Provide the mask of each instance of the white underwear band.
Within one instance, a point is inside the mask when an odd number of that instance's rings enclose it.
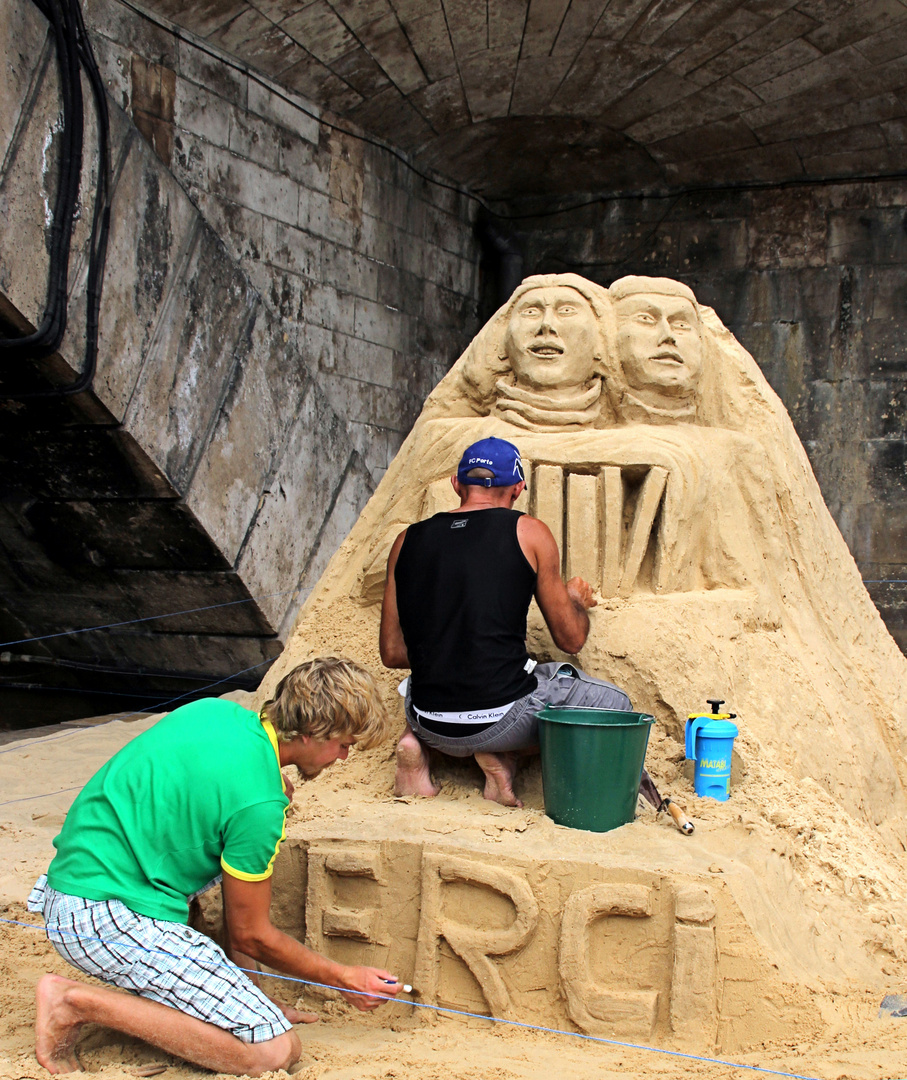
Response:
[[[429,711],[421,710],[413,706],[414,712],[419,716],[434,722],[455,724],[472,723],[496,723],[513,707],[514,701],[508,704],[490,709],[478,709],[458,711]]]

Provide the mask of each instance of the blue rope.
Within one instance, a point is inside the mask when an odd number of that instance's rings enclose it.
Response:
[[[158,712],[166,706],[174,703],[230,681],[248,672],[256,669],[266,664],[271,664],[275,658],[269,658],[201,687],[183,693],[165,701],[154,707],[139,710],[121,715],[116,719],[121,720],[134,716],[138,716],[145,712]]]
[[[14,640],[0,643],[0,650],[12,645],[32,643],[61,637],[114,628],[205,611],[247,603],[257,600],[289,595],[296,590],[287,590],[268,594],[258,594],[244,599],[156,615],[54,633],[40,636]],[[907,579],[862,579],[864,584],[907,584]]]
[[[11,645],[26,644],[60,637],[113,628],[200,612],[241,604],[249,603],[256,600],[288,595],[296,590],[287,590],[268,594],[261,594],[243,599],[174,612],[88,627],[75,630],[69,630],[40,636],[21,639],[0,643],[0,649]]]
[[[47,692],[71,694],[79,694],[91,696],[114,696],[120,698],[146,699],[157,701],[160,695],[125,691],[86,689],[81,687],[63,686],[46,686],[38,684],[23,684],[15,682],[8,682],[4,677],[0,675],[0,688],[26,689],[38,692]],[[146,673],[133,673],[128,674],[143,676]],[[160,677],[155,675],[154,679]],[[26,728],[18,730],[29,730]]]
[[[784,1077],[790,1080],[817,1080],[817,1078],[789,1072],[648,1046],[644,1044],[635,1044],[588,1034],[538,1025],[462,1010],[455,1009],[408,1000],[401,1000],[394,996],[368,993],[294,977],[241,968],[246,974],[259,975],[318,988],[350,993],[441,1013],[485,1020],[543,1033],[569,1036],[624,1049],[640,1050],[714,1065],[718,1065]],[[53,935],[87,941],[96,941],[111,945],[114,940],[88,935],[82,935],[57,929],[47,931],[46,927],[1,917],[0,922],[46,933],[49,940],[53,941]],[[168,952],[145,947],[132,942],[116,941],[117,946],[136,949],[143,952],[166,956],[172,956]],[[226,962],[217,966],[229,968],[235,966]]]
[[[17,798],[0,803],[0,807],[24,801],[31,801],[71,791],[75,791],[82,790],[83,784],[71,787],[52,792],[44,793],[37,795]]]
[[[106,722],[95,726],[97,728],[149,712],[154,713],[162,710],[167,706],[184,698],[201,693],[264,665],[272,663],[274,658],[269,658],[224,678],[187,692],[162,702],[158,705],[128,713],[121,714]],[[41,739],[30,740],[0,751],[0,755],[12,752],[29,750],[33,747],[73,735],[85,728],[78,728]],[[23,799],[16,799],[5,802],[0,802],[0,806],[8,805],[12,802],[27,801]],[[45,796],[39,795],[27,798],[40,798]],[[60,792],[45,793],[51,796]],[[62,789],[69,791],[75,788]]]

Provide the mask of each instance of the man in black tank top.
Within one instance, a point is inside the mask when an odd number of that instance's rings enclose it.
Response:
[[[404,705],[408,725],[398,745],[395,793],[434,796],[439,790],[430,777],[428,747],[456,757],[474,756],[486,776],[485,797],[506,805],[522,806],[512,790],[518,755],[537,752],[538,712],[546,703],[629,710],[628,696],[612,684],[588,677],[572,665],[536,664],[525,651],[526,619],[534,595],[557,647],[573,655],[581,649],[590,630],[587,609],[595,605],[590,584],[577,577],[564,584],[557,545],[546,524],[511,508],[525,487],[519,451],[512,443],[491,436],[472,445],[464,453],[452,484],[461,501],[460,509],[412,525],[398,536],[390,552],[381,621],[380,652],[385,667],[412,669]]]

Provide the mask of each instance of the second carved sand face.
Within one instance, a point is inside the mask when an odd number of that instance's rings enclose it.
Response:
[[[698,315],[692,303],[680,297],[639,294],[623,298],[615,304],[617,328],[617,353],[625,379],[632,389],[650,396],[656,405],[660,397],[671,399],[692,395],[698,383],[702,367],[702,341]]]

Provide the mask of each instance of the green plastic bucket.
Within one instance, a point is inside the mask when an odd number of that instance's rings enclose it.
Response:
[[[574,707],[546,707],[539,714],[540,742],[545,813],[557,823],[574,828],[604,832],[634,820],[639,786],[653,716],[634,712]]]

